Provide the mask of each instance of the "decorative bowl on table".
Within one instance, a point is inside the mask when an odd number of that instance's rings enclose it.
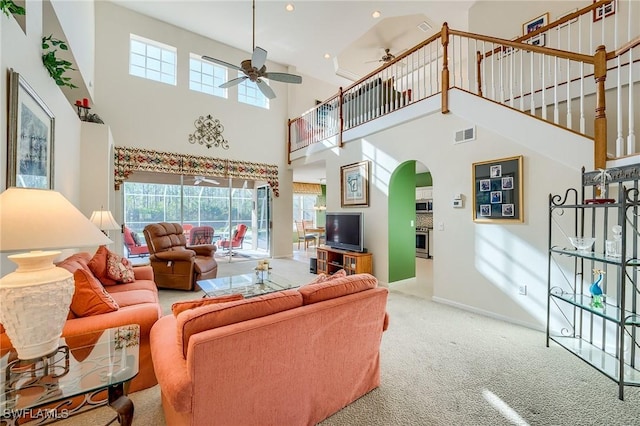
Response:
[[[586,253],[591,251],[590,248],[594,243],[597,238],[591,237],[579,237],[569,237],[571,244],[580,252]]]

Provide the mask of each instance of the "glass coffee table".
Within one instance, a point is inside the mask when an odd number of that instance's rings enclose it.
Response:
[[[246,298],[253,297],[288,289],[300,287],[300,283],[295,283],[284,277],[272,272],[265,273],[263,279],[260,278],[260,274],[252,273],[217,278],[197,281],[197,284],[204,293],[204,297],[212,297],[235,294],[241,294]]]
[[[13,349],[4,348],[0,361],[3,370],[0,375],[0,425],[15,425],[30,421],[41,424],[51,420],[60,420],[98,403],[94,399],[100,391],[106,390],[108,394],[108,404],[118,413],[116,418],[121,425],[131,425],[134,409],[133,403],[126,395],[127,383],[138,374],[138,366],[140,332],[139,325],[133,324],[89,333],[61,338],[58,350],[52,354],[31,360],[19,360]],[[72,405],[66,403],[71,399],[75,399]]]

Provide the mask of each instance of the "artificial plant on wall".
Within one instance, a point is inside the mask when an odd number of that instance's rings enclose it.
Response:
[[[42,60],[45,67],[58,86],[67,86],[71,88],[75,88],[78,87],[71,82],[71,78],[64,76],[65,72],[72,70],[76,70],[72,67],[72,63],[66,60],[56,57],[57,47],[61,50],[68,50],[68,47],[64,41],[54,38],[50,35],[42,38],[42,47],[43,51]]]
[[[25,8],[15,4],[13,0],[0,0],[0,9],[8,18],[11,14],[16,15],[25,15]]]

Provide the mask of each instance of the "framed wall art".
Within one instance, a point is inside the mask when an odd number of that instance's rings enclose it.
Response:
[[[615,14],[615,6],[616,0],[614,0],[609,3],[603,6],[601,6],[593,10],[593,22],[595,22],[612,15]],[[597,0],[593,0],[593,3],[596,3]]]
[[[523,24],[523,35],[526,35],[532,32],[537,30],[542,27],[547,25],[549,20],[549,13],[546,13],[534,19]]]
[[[369,161],[363,161],[357,163],[341,166],[341,207],[369,206]]]
[[[9,110],[8,121],[9,127],[7,157],[7,187],[21,187],[47,189],[53,189],[54,161],[53,151],[54,147],[54,126],[55,118],[52,112],[18,72],[9,70]]]
[[[478,222],[523,222],[523,183],[522,178],[523,156],[518,156],[502,159],[473,163],[473,198],[474,204],[473,221]]]

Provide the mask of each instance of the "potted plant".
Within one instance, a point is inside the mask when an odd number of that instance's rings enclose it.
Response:
[[[43,51],[42,60],[45,67],[58,86],[67,86],[71,88],[76,88],[77,86],[72,83],[70,77],[64,77],[65,71],[76,70],[72,67],[72,63],[66,60],[58,58],[56,55],[58,48],[62,50],[68,50],[68,47],[64,41],[55,38],[51,35],[42,38],[42,47]]]
[[[16,15],[25,15],[25,8],[15,4],[13,0],[0,0],[0,9],[8,18],[11,14]]]

